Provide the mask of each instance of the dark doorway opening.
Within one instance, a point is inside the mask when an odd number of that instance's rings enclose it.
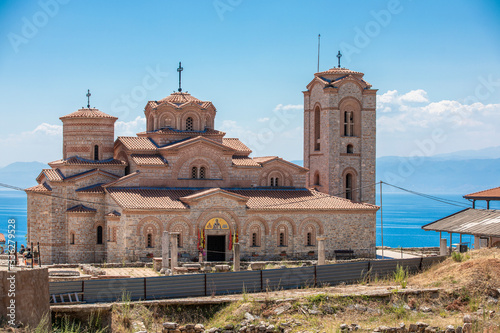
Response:
[[[226,236],[225,235],[219,236],[212,235],[208,235],[207,238],[207,261],[225,261],[225,240]]]

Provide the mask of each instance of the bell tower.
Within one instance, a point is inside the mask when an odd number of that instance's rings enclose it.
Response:
[[[375,190],[376,138],[376,90],[362,78],[365,74],[340,67],[340,56],[339,66],[314,74],[314,79],[307,85],[307,89],[304,93],[304,167],[309,169],[307,185],[327,194],[346,198],[354,201],[375,204]]]

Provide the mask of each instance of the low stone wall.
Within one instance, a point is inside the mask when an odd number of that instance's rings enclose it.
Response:
[[[43,268],[25,269],[15,268],[10,271],[3,268],[0,271],[0,311],[0,317],[7,318],[8,323],[12,326],[23,325],[25,326],[36,327],[39,323],[43,316],[47,316],[50,322],[49,289],[48,268]]]

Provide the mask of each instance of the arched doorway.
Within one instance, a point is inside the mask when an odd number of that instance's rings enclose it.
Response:
[[[228,222],[221,218],[212,218],[206,223],[205,227],[206,243],[206,247],[207,261],[226,261],[226,246],[228,238],[227,238],[230,234],[230,228]]]

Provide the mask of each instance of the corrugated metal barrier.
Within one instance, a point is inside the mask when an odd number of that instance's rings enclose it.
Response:
[[[355,283],[370,276],[384,277],[393,274],[399,264],[411,273],[415,273],[428,268],[434,264],[443,261],[446,256],[434,257],[353,262],[316,266],[255,271],[248,271],[221,273],[197,274],[140,278],[110,279],[103,279],[63,282],[49,282],[50,294],[59,294],[83,292],[83,302],[92,303],[120,301],[126,299],[135,300],[147,300],[233,294],[247,292],[254,292],[331,285],[336,285],[342,283]]]

